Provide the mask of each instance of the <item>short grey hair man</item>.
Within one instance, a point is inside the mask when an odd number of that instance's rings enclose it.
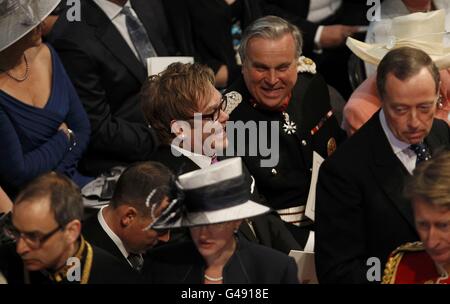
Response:
[[[296,60],[300,57],[302,53],[303,41],[301,33],[298,27],[279,17],[273,16],[266,16],[256,20],[247,27],[242,36],[241,43],[239,49],[239,54],[243,63],[246,61],[247,47],[249,41],[253,38],[258,37],[272,40],[276,40],[282,37],[286,34],[291,34],[295,42],[296,48]]]

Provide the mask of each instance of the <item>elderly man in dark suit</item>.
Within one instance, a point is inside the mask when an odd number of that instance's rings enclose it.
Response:
[[[319,281],[323,283],[364,283],[380,280],[381,270],[370,267],[380,268],[385,263],[390,252],[405,242],[418,241],[410,202],[401,196],[405,178],[411,174],[418,162],[428,160],[439,147],[450,146],[450,129],[444,121],[433,119],[437,104],[439,88],[439,71],[429,56],[422,51],[406,47],[390,51],[382,60],[378,67],[377,76],[377,86],[382,102],[382,108],[351,138],[337,150],[335,154],[323,163],[319,175],[316,200],[316,264]]]
[[[124,165],[137,161],[148,160],[156,145],[156,138],[144,120],[139,103],[138,94],[142,84],[147,76],[146,57],[174,55],[175,49],[162,5],[160,0],[87,0],[81,2],[81,21],[70,21],[65,18],[59,18],[48,39],[55,46],[88,114],[92,129],[92,138],[86,154],[80,164],[80,168],[85,174],[97,175],[117,165]]]

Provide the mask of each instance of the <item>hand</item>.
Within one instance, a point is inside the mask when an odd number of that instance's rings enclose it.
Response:
[[[69,140],[70,140],[70,136],[69,129],[66,123],[63,122],[58,129],[59,130],[63,131],[65,133]]]
[[[320,48],[334,48],[343,45],[345,42],[346,38],[358,32],[358,26],[334,25],[324,26],[320,39]]]

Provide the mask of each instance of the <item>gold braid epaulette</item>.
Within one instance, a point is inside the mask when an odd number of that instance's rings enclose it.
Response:
[[[395,282],[398,267],[402,258],[403,258],[404,252],[419,251],[424,250],[423,244],[420,242],[411,242],[400,246],[392,252],[385,267],[382,282],[382,284],[394,284]]]

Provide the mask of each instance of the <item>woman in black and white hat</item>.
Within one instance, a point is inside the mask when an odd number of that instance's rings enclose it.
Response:
[[[75,91],[56,53],[51,46],[42,43],[41,34],[41,23],[57,6],[61,0],[0,0],[0,77],[0,160],[0,183],[7,193],[13,195],[24,184],[37,176],[50,171],[55,171],[66,174],[81,186],[90,180],[77,172],[76,165],[86,147],[89,140],[90,126],[87,116]]]
[[[297,274],[297,267],[293,259],[284,254],[270,248],[252,243],[238,237],[236,233],[242,220],[269,212],[270,208],[251,201],[249,195],[242,169],[242,162],[240,158],[232,158],[203,169],[191,172],[180,176],[178,183],[184,194],[184,201],[173,201],[163,214],[153,223],[152,228],[156,230],[180,227],[189,227],[192,241],[163,246],[150,252],[147,269],[149,280],[154,283],[236,284],[241,283],[298,283]]]

